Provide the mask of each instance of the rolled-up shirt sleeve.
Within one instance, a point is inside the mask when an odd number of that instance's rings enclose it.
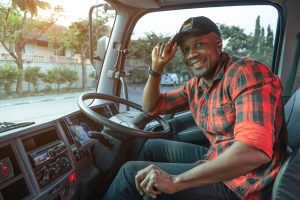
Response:
[[[259,65],[245,66],[240,72],[235,81],[232,82],[232,98],[234,99],[236,116],[236,121],[234,131],[235,140],[240,141],[252,147],[262,151],[271,158],[273,154],[273,144],[275,140],[274,135],[275,130],[274,126],[276,113],[278,107],[278,103],[281,97],[281,90],[278,90],[278,87],[282,87],[278,77],[273,75],[269,69],[265,65],[257,64]]]
[[[149,113],[150,115],[154,116],[164,114],[168,114],[177,112],[188,109],[189,105],[187,92],[186,92],[188,85],[185,85],[175,90],[168,92],[162,92],[156,106],[153,111]]]

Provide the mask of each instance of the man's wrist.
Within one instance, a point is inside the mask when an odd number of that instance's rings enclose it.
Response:
[[[150,67],[148,71],[149,73],[149,75],[156,78],[160,78],[161,77],[161,73],[160,73],[153,71]]]

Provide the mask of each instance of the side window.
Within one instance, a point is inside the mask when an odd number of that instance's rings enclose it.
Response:
[[[220,7],[192,9],[151,13],[144,16],[139,20],[133,32],[129,45],[130,53],[127,57],[125,64],[125,71],[129,74],[128,79],[128,86],[129,100],[142,104],[142,93],[148,77],[148,69],[151,64],[151,53],[153,48],[157,43],[167,41],[177,32],[184,21],[189,18],[201,15],[205,16],[213,20],[218,26],[220,30],[223,43],[223,51],[228,53],[232,56],[249,56],[262,62],[271,67],[273,56],[273,50],[278,19],[278,12],[274,7],[266,5],[261,6],[242,6]],[[186,67],[182,61],[182,55],[180,51],[177,51],[175,58],[167,65],[161,79],[161,91],[166,91],[175,89],[185,84],[193,75]]]

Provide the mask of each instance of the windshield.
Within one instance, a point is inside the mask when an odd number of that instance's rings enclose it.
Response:
[[[212,7],[165,11],[150,13],[142,17],[137,23],[134,29],[129,45],[129,52],[131,52],[126,58],[124,69],[128,74],[128,98],[132,101],[142,105],[142,95],[145,84],[148,78],[148,69],[151,65],[151,53],[154,46],[158,43],[168,41],[178,30],[183,22],[188,18],[202,15],[208,17],[217,23],[221,33],[223,42],[223,51],[228,53],[232,56],[242,57],[243,56],[249,56],[272,67],[274,44],[276,36],[278,17],[278,11],[272,6],[266,5],[254,6],[249,4],[244,6]],[[162,75],[160,85],[160,91],[163,92],[174,90],[184,85],[193,75],[184,64],[181,51],[177,51],[175,57],[166,66]]]
[[[91,6],[98,4],[104,4],[104,1],[94,0],[85,1],[81,0],[75,3],[71,0],[66,0],[62,1],[56,0],[45,0],[46,4],[41,6],[37,5],[37,11],[31,9],[24,16],[24,11],[20,11],[20,7],[13,7],[11,0],[0,1],[0,18],[5,19],[5,23],[0,23],[0,118],[1,127],[6,127],[15,125],[11,123],[32,122],[38,123],[48,121],[78,110],[77,99],[80,94],[88,92],[94,92],[97,86],[96,73],[89,61],[88,14]],[[115,15],[115,12],[106,5],[104,10],[104,6],[94,9],[93,24],[96,28],[93,31],[93,37],[98,38],[105,36],[110,36],[111,30]]]

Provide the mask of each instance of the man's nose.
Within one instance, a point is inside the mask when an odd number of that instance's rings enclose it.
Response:
[[[190,48],[188,54],[188,59],[190,59],[196,57],[198,54],[198,50],[197,52],[196,48]]]

